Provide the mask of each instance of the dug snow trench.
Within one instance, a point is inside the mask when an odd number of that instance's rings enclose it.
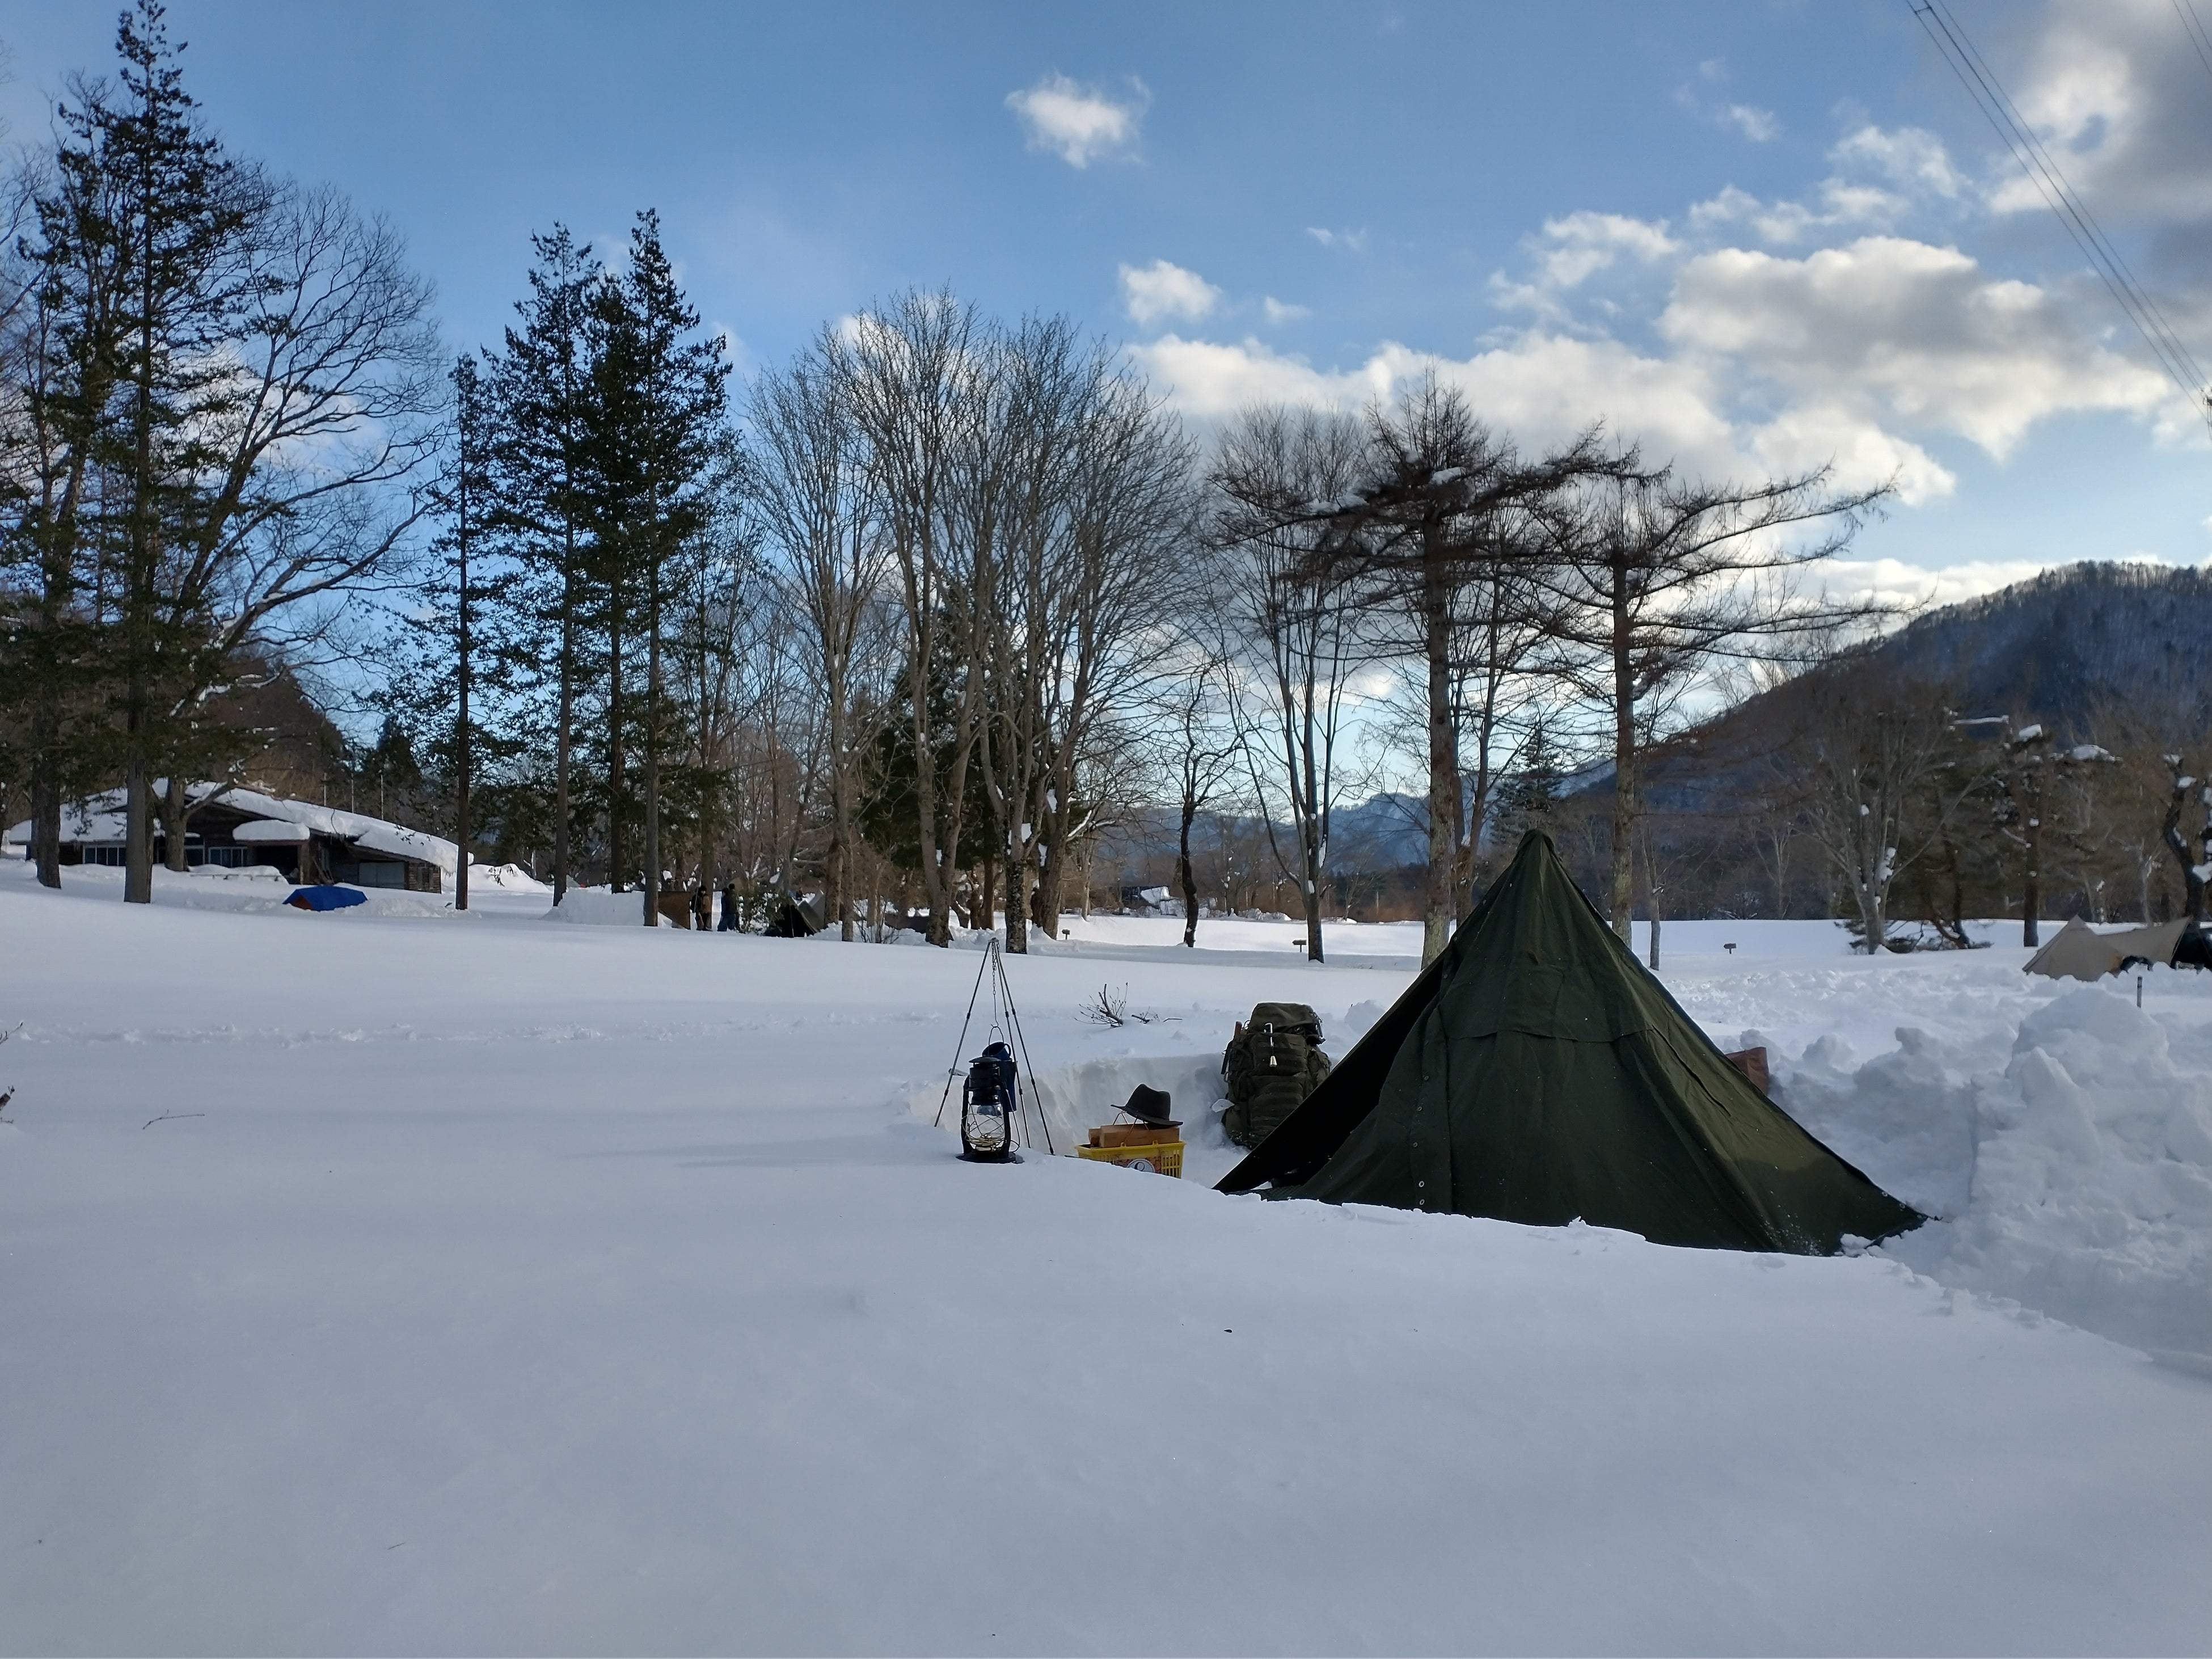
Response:
[[[1025,1155],[1073,1156],[1075,1148],[1086,1145],[1090,1128],[1122,1120],[1117,1115],[1135,1088],[1144,1085],[1168,1093],[1185,1146],[1182,1179],[1211,1186],[1243,1156],[1221,1127],[1220,1109],[1226,1105],[1218,1055],[1185,1054],[1103,1057],[1063,1066],[1044,1068],[1021,1081],[1028,1112],[1024,1127]],[[955,1076],[948,1091],[944,1082],[905,1097],[908,1110],[935,1123],[943,1100],[943,1126],[957,1129],[960,1104],[960,1079]]]
[[[1793,1057],[1756,1029],[1743,1030],[1735,1043],[1770,1048],[1777,1103],[1880,1184],[1934,1218],[1881,1251],[1944,1284],[2077,1325],[2199,1374],[2212,1375],[2212,1025],[2146,1014],[2106,986],[2056,990],[2053,999],[1948,1042],[1914,1025],[1897,1028],[1897,1048],[1860,1065],[1842,1037],[1826,1033]],[[1184,1179],[1212,1185],[1243,1156],[1221,1129],[1222,1085],[1218,1055],[1187,1054],[1103,1057],[1036,1073],[1027,1132],[1042,1151],[1041,1115],[1054,1151],[1068,1157],[1092,1126],[1109,1123],[1139,1084],[1169,1092],[1186,1142]],[[1328,1048],[1340,1056],[1381,1012],[1371,1002],[1334,1023]],[[2197,975],[2159,968],[2149,982],[2179,998],[2203,989]],[[934,1119],[944,1086],[909,1095],[908,1109]],[[943,1121],[957,1124],[957,1079]]]

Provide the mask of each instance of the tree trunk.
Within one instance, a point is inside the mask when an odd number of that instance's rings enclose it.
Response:
[[[847,718],[842,676],[831,675],[829,708],[831,775],[831,833],[826,872],[827,900],[843,941],[852,942],[856,934],[854,894],[850,790],[851,765],[847,751]]]
[[[1655,974],[1661,967],[1662,889],[1656,879],[1657,869],[1647,837],[1642,839],[1649,915],[1648,966]]]
[[[125,771],[126,812],[125,877],[125,902],[150,904],[153,877],[153,806],[151,781],[144,757],[140,750],[138,732],[131,732]]]
[[[173,767],[171,775],[166,780],[161,799],[165,866],[173,872],[185,872],[190,870],[186,837],[189,804],[186,795],[186,781],[180,770]]]
[[[660,925],[661,861],[659,797],[660,705],[659,618],[660,604],[657,564],[650,580],[648,605],[647,673],[645,765],[643,925],[653,928]]]
[[[468,910],[471,757],[470,699],[471,670],[467,548],[468,534],[465,477],[459,517],[458,544],[459,578],[458,690],[455,908],[458,913]],[[467,458],[464,452],[463,463],[465,475]]]
[[[946,865],[951,851],[941,843],[936,794],[935,750],[928,727],[930,646],[926,643],[917,647],[909,675],[909,696],[912,709],[911,726],[915,750],[918,838],[923,896],[929,911],[927,942],[941,948],[949,947],[953,884]]]
[[[1006,914],[1009,951],[1012,950],[1018,916],[1023,952],[1028,951],[1031,931],[1036,927],[1039,884],[1036,878],[1035,842],[1025,839],[1011,860],[1006,869]]]
[[[1455,901],[1461,836],[1461,791],[1450,676],[1448,597],[1440,566],[1441,552],[1432,543],[1425,549],[1422,578],[1425,655],[1426,659],[1429,788],[1428,869],[1424,921],[1423,964],[1434,961],[1444,950],[1455,915]]]
[[[2179,762],[2175,761],[2176,778],[2161,830],[2162,839],[2179,864],[2184,883],[2185,912],[2195,926],[2203,926],[2206,914],[2206,878],[2201,872],[2212,865],[2212,790],[2208,790],[2207,817],[2202,838],[2204,848],[2201,861],[2192,860],[2188,838],[2180,827],[2189,792],[2197,781],[2180,771]]]
[[[1200,917],[1200,905],[1191,853],[1191,834],[1197,808],[1195,799],[1187,791],[1182,802],[1177,876],[1184,896],[1185,924],[1182,943],[1186,948],[1194,948],[1195,935]]]
[[[1613,595],[1613,625],[1612,643],[1614,693],[1616,789],[1613,819],[1612,875],[1612,926],[1618,937],[1632,947],[1633,866],[1634,838],[1638,814],[1633,668],[1630,653],[1631,635],[1625,571],[1615,569]]]
[[[126,835],[125,902],[150,904],[152,894],[152,805],[145,749],[150,690],[145,681],[155,607],[154,526],[151,520],[154,345],[155,215],[149,186],[142,198],[145,245],[140,264],[141,299],[136,414],[135,476],[131,481],[133,497],[125,624],[130,661],[125,722]]]
[[[2023,811],[2022,819],[2025,864],[2023,902],[2023,946],[2032,948],[2039,944],[2041,823],[2041,791],[2039,774],[2031,769],[2022,780]]]
[[[1040,841],[1034,845],[1037,862],[1032,866],[1036,873],[1030,890],[1029,907],[1031,926],[1046,939],[1056,939],[1060,903],[1060,866],[1057,858],[1048,858],[1048,844]]]
[[[618,621],[610,632],[609,754],[607,790],[609,878],[611,890],[619,893],[626,889],[623,842],[623,799],[624,792],[627,754],[623,727],[623,637]],[[611,597],[611,607],[619,617],[621,598],[618,589]]]
[[[2204,924],[2206,906],[2206,872],[2212,872],[2212,785],[2203,790],[2205,818],[2199,837],[2199,861],[2193,872],[2196,876],[2195,907],[2191,912],[2192,921],[2200,927]]]
[[[39,884],[53,890],[60,887],[60,829],[62,804],[60,790],[51,774],[34,777],[32,787],[32,834],[31,852]]]
[[[556,765],[556,817],[554,836],[552,881],[556,907],[563,900],[569,881],[572,784],[574,641],[573,580],[564,570],[562,611]],[[565,556],[571,571],[574,561],[573,531],[564,529]]]
[[[60,584],[50,571],[46,580],[41,621],[41,673],[31,720],[31,841],[29,851],[40,884],[56,890],[60,886],[60,833],[64,764],[59,687],[60,656],[54,641],[60,621],[57,592]]]
[[[1310,962],[1318,963],[1324,961],[1320,895],[1318,886],[1323,866],[1322,836],[1317,818],[1310,813],[1301,823],[1301,845],[1307,955]]]

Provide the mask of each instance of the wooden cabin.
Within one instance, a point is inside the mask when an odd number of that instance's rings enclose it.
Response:
[[[188,868],[270,866],[288,880],[305,884],[325,883],[439,893],[456,866],[457,850],[451,841],[362,814],[234,787],[198,783],[189,787],[185,861]],[[122,792],[112,790],[64,810],[61,855],[64,865],[123,866],[125,856],[125,826]],[[27,847],[31,831],[27,821],[8,830],[9,847]],[[167,862],[166,836],[156,817],[155,857],[157,865]]]

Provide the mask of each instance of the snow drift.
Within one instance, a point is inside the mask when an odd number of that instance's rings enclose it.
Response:
[[[1777,1091],[1786,1109],[1889,1188],[1940,1219],[1889,1250],[1942,1281],[2011,1300],[2148,1351],[2212,1360],[2212,1046],[2203,1026],[2174,1029],[2108,987],[2071,990],[2002,1030],[1966,1042],[1943,1042],[1915,1027],[1898,1030],[1899,1049],[1854,1068],[1839,1038],[1822,1037],[1780,1072]]]

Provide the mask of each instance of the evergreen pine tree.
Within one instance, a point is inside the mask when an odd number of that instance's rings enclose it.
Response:
[[[700,319],[678,286],[660,241],[658,216],[648,210],[637,216],[626,273],[602,279],[594,311],[599,342],[593,480],[609,629],[611,805],[618,811],[628,798],[622,760],[629,727],[622,695],[623,645],[633,625],[645,654],[645,696],[637,732],[641,748],[642,922],[657,926],[662,874],[662,770],[672,738],[664,677],[664,612],[679,586],[678,566],[695,553],[714,510],[718,465],[726,453],[726,365],[721,337],[694,338]],[[617,848],[621,817],[611,815],[611,842]]]
[[[1559,787],[1563,776],[1558,752],[1552,744],[1544,723],[1540,720],[1534,726],[1518,759],[1519,765],[1503,782],[1499,792],[1498,823],[1503,842],[1510,849],[1530,829],[1549,830],[1559,799]]]
[[[97,173],[105,222],[97,233],[112,238],[119,268],[111,328],[118,395],[102,429],[100,459],[115,501],[106,524],[117,592],[111,696],[119,722],[126,796],[125,901],[151,902],[155,772],[167,739],[190,711],[177,706],[174,665],[205,646],[213,631],[206,617],[177,613],[163,587],[170,549],[187,539],[204,506],[198,493],[217,459],[206,436],[232,390],[228,364],[219,349],[226,324],[249,295],[252,276],[234,258],[268,198],[258,176],[229,158],[198,121],[194,101],[184,90],[157,0],[142,0],[118,24],[119,96],[95,94],[64,116],[73,142],[63,144],[63,167]],[[171,847],[171,863],[182,862],[182,844]]]
[[[597,274],[590,250],[558,223],[550,234],[534,235],[530,298],[517,303],[522,326],[507,329],[503,352],[494,366],[489,402],[497,432],[489,459],[490,521],[511,543],[528,582],[517,597],[518,618],[532,623],[536,647],[521,651],[520,665],[552,690],[551,879],[556,904],[574,878],[577,794],[574,751],[578,699],[583,689],[584,612],[592,548],[586,505],[594,383],[589,313]]]

